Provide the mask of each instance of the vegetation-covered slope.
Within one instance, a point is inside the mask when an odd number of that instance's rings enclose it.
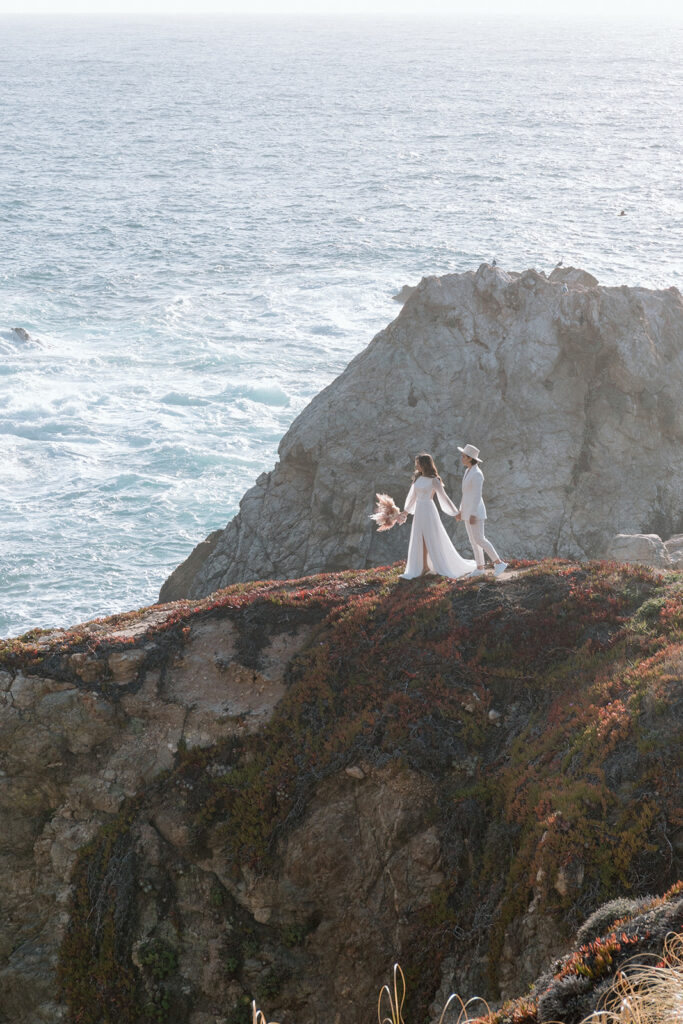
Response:
[[[366,1020],[391,961],[399,958],[408,976],[409,1020],[425,1021],[439,992],[454,989],[494,1000],[519,995],[568,945],[579,925],[607,899],[665,891],[682,873],[680,753],[682,712],[683,586],[679,575],[602,563],[580,565],[556,561],[519,566],[511,580],[454,582],[436,578],[398,582],[398,567],[312,578],[295,583],[233,587],[195,605],[177,606],[163,646],[157,634],[156,664],[178,657],[203,622],[240,616],[243,658],[258,669],[271,620],[289,614],[320,623],[288,665],[285,692],[268,723],[201,749],[180,746],[174,765],[126,802],[79,854],[59,970],[61,994],[77,1024],[242,1021],[253,995],[271,1017],[302,1024],[320,1019]],[[47,657],[54,675],[56,654],[15,646],[4,655],[14,665],[29,657],[36,675]],[[499,1020],[537,1021],[538,1002]],[[565,976],[589,977],[564,964]]]

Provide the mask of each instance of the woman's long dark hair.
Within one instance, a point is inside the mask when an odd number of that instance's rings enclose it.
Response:
[[[416,457],[415,461],[418,467],[413,474],[413,482],[420,476],[424,476],[430,478],[436,478],[441,479],[439,475],[433,459],[431,455],[427,453],[422,453]]]

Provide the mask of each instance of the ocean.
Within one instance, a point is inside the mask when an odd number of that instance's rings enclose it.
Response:
[[[683,25],[509,21],[148,21],[3,19],[0,30],[0,636],[77,622],[154,602],[164,578],[205,535],[233,517],[243,492],[276,461],[278,441],[296,415],[399,310],[391,295],[426,275],[468,270],[494,258],[507,269],[551,270],[559,260],[587,269],[606,285],[683,286]]]

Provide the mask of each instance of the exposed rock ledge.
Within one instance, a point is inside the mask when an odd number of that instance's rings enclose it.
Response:
[[[279,462],[244,495],[238,515],[170,576],[161,591],[160,600],[202,596],[235,581],[295,577],[314,572],[381,565],[406,556],[407,530],[374,534],[368,516],[377,490],[404,499],[415,453],[424,450],[434,453],[448,490],[459,496],[461,467],[456,446],[470,441],[482,448],[491,536],[505,557],[601,557],[614,533],[655,533],[669,537],[683,530],[683,299],[675,288],[659,291],[627,287],[601,287],[591,275],[573,268],[555,269],[549,278],[532,270],[517,275],[483,264],[478,271],[427,278],[410,291],[401,312],[297,418],[279,445]],[[456,545],[467,548],[464,528],[457,527]]]
[[[285,692],[284,675],[293,653],[305,642],[324,611],[318,607],[298,609],[285,599],[289,588],[272,586],[261,591],[268,604],[265,616],[259,613],[258,595],[252,591],[247,608],[238,594],[212,609],[209,602],[155,607],[65,630],[37,630],[16,641],[0,641],[0,990],[0,1023],[51,1024],[64,1018],[64,1007],[57,1006],[55,972],[59,943],[68,919],[67,906],[71,874],[78,851],[131,799],[176,763],[178,749],[198,749],[261,727]],[[154,826],[164,834],[163,812]]]

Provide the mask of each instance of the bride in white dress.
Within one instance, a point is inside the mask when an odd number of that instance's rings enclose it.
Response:
[[[442,523],[433,500],[435,494],[443,511],[450,516],[456,516],[459,510],[447,495],[431,455],[423,454],[415,458],[415,475],[404,506],[404,513],[414,515],[411,531],[406,569],[400,578],[412,579],[431,571],[446,577],[457,578],[471,573],[476,567],[476,562],[462,558],[452,544]]]

